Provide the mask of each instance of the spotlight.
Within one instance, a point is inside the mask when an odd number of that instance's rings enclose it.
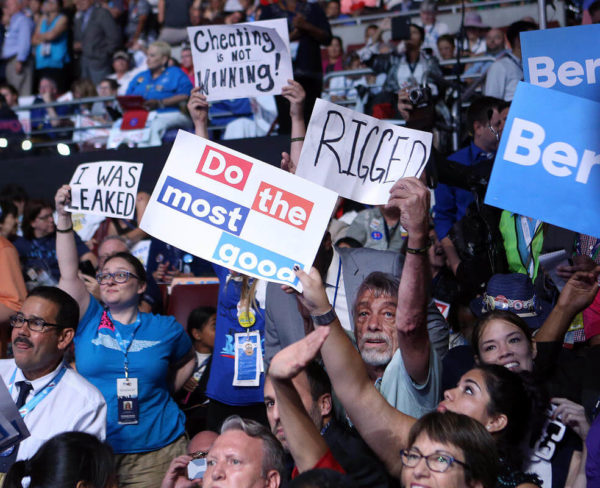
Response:
[[[27,139],[23,141],[22,140],[21,147],[23,151],[28,151],[32,149],[33,145],[31,141]]]
[[[8,141],[7,139],[2,137],[1,139],[0,137],[0,148],[6,148],[8,145]]]
[[[65,156],[69,156],[71,153],[70,148],[67,144],[63,143],[58,143],[57,146],[57,150],[60,155]]]

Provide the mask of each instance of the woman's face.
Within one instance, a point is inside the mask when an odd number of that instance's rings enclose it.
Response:
[[[339,58],[342,54],[342,49],[339,40],[334,38],[331,42],[331,44],[327,47],[327,51],[329,58],[334,59],[335,59]]]
[[[126,282],[122,283],[118,283],[112,278],[105,283],[100,285],[100,292],[102,300],[110,307],[112,305],[124,305],[130,303],[137,304],[139,295],[144,292],[146,285],[133,276],[130,276]],[[136,274],[134,267],[124,259],[119,257],[108,260],[102,269],[102,273],[115,273],[119,271],[127,271],[133,275]]]
[[[454,49],[452,45],[449,41],[445,40],[442,40],[438,42],[438,48],[440,55],[441,58],[445,60],[454,58]]]
[[[455,388],[448,390],[444,393],[444,399],[438,406],[437,410],[440,412],[450,411],[466,415],[476,420],[486,427],[492,418],[488,413],[488,406],[490,403],[490,396],[486,386],[484,375],[479,369],[472,369],[462,376],[458,384]]]
[[[407,45],[409,45],[415,48],[420,48],[421,45],[423,41],[420,30],[414,26],[410,26],[410,38],[407,42]]]
[[[425,459],[422,457],[414,467],[403,466],[401,478],[402,486],[406,488],[426,487],[431,488],[468,488],[465,478],[465,468],[458,463],[452,463],[445,472],[440,473],[432,470],[428,467]],[[450,456],[460,462],[465,462],[465,456],[461,449],[451,444],[443,444],[436,441],[432,441],[425,433],[421,433],[408,451],[425,456],[433,455],[431,454]]]
[[[155,46],[149,46],[147,53],[147,66],[150,70],[154,70],[166,65],[168,61],[168,57],[163,55],[159,48]]]
[[[18,220],[16,216],[11,214],[7,214],[4,219],[4,220],[0,225],[0,235],[3,237],[8,238],[16,234]]]
[[[524,332],[517,326],[507,321],[499,319],[493,319],[485,325],[479,340],[478,348],[479,350],[479,359],[482,363],[489,364],[495,364],[504,366],[514,372],[525,371],[532,371],[536,352],[533,344],[529,342]]]

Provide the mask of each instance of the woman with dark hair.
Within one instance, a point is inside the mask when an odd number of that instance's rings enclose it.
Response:
[[[326,57],[322,60],[323,69],[323,73],[326,74],[333,71],[342,71],[344,68],[344,48],[342,39],[338,36],[334,36],[326,49]]]
[[[100,390],[107,402],[107,440],[117,454],[117,467],[122,484],[138,483],[148,487],[158,487],[173,458],[186,452],[185,417],[171,396],[171,391],[178,391],[191,375],[196,361],[191,342],[183,327],[173,317],[140,313],[138,309],[139,301],[146,288],[146,273],[140,261],[127,252],[121,252],[109,257],[96,277],[99,284],[101,303],[89,294],[72,259],[75,253],[71,216],[66,207],[70,200],[70,187],[65,185],[58,190],[55,199],[58,214],[57,237],[57,252],[61,275],[59,286],[76,299],[79,305],[81,317],[75,338],[75,359],[78,372]]]
[[[457,486],[491,488],[496,486],[498,470],[498,455],[493,438],[481,424],[468,416],[449,412],[444,413],[432,412],[420,418],[411,428],[408,440],[408,448],[401,451],[401,460],[404,467],[402,471],[402,484],[407,487],[417,484],[423,484],[428,477]]]
[[[36,80],[40,80],[44,77],[48,77],[54,80],[60,93],[66,89],[64,82],[65,78],[63,70],[65,66],[69,61],[68,46],[68,20],[66,16],[61,13],[62,7],[62,0],[45,0],[41,6],[42,16],[38,21],[35,32],[32,38],[32,45],[35,46],[35,60]]]
[[[0,200],[0,235],[8,240],[12,240],[16,235],[18,227],[18,209],[10,200]]]
[[[18,251],[25,280],[29,289],[39,285],[55,286],[60,277],[56,253],[55,227],[52,204],[48,201],[37,199],[28,201],[25,209],[22,224],[23,236],[15,239],[14,244]],[[96,258],[75,233],[76,254],[75,262],[89,260],[94,263]]]
[[[84,486],[88,488],[117,488],[117,482],[114,458],[112,450],[108,445],[98,440],[95,436],[81,432],[67,432],[55,436],[44,443],[32,458],[14,463],[8,472],[3,487],[8,488],[22,488],[23,478],[30,477],[29,488],[80,488]]]

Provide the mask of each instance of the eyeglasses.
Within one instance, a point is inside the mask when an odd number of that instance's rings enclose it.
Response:
[[[97,282],[101,285],[108,283],[111,278],[116,283],[121,284],[126,282],[132,277],[138,279],[140,278],[136,275],[128,271],[118,271],[114,273],[104,272],[106,273],[97,273],[96,278]]]
[[[401,450],[401,461],[404,466],[414,468],[422,458],[424,458],[427,466],[431,471],[442,473],[447,471],[454,463],[456,463],[462,466],[466,469],[468,469],[468,465],[461,461],[460,461],[449,455],[436,453],[426,456],[415,450]]]
[[[202,459],[206,457],[208,453],[208,451],[196,451],[192,453],[189,455],[193,458],[191,459]]]
[[[45,332],[47,327],[61,327],[60,325],[48,323],[44,319],[35,317],[27,319],[24,315],[21,314],[11,315],[10,320],[11,327],[16,328],[21,328],[27,323],[29,330],[36,332]]]

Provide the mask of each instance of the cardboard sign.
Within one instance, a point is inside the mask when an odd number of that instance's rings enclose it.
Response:
[[[335,193],[260,161],[197,136],[180,130],[145,211],[140,227],[151,235],[186,252],[250,276],[289,285],[301,289],[293,269],[296,264],[308,271],[312,264],[337,198]]]
[[[584,234],[600,237],[600,155],[600,103],[521,82],[518,86],[501,139],[486,196],[485,203]]]
[[[118,218],[129,219],[133,218],[135,207],[137,192],[143,164],[117,161],[106,161],[91,163],[82,163],[76,169],[70,182],[71,190],[71,206],[67,209],[72,212],[100,215]]]
[[[524,76],[525,81],[535,85],[556,90],[597,101],[600,101],[600,24],[587,25],[523,32],[521,36]]]
[[[317,99],[309,124],[296,174],[335,191],[344,197],[367,204],[375,205],[387,203],[390,189],[399,178],[413,176],[420,176],[429,158],[433,134],[397,126],[328,102],[321,99]]]
[[[293,78],[287,23],[285,18],[244,24],[203,26],[199,27],[188,27],[188,34],[190,41],[195,72],[195,86],[200,86],[208,101],[253,97],[270,94],[274,95],[281,94],[282,87],[288,84],[287,80]]]

